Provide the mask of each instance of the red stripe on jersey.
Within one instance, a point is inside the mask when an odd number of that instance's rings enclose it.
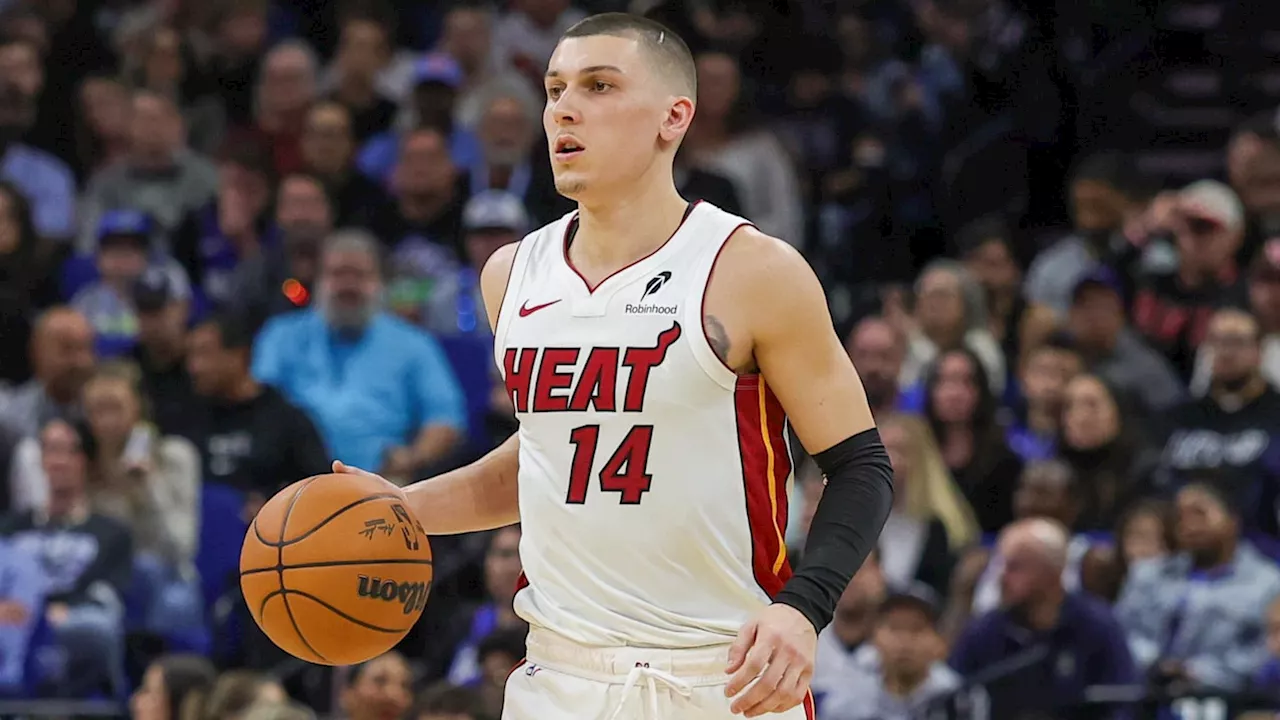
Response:
[[[802,703],[804,709],[806,720],[816,720],[816,710],[814,698],[811,691],[806,691],[806,693]]]
[[[787,480],[791,471],[791,462],[784,433],[785,415],[781,405],[760,375],[740,377],[735,392],[736,418],[748,517],[752,541],[753,573],[758,584],[770,599],[777,594],[791,574],[785,541],[788,512],[787,501]]]
[[[515,589],[517,593],[521,590],[529,586],[529,582],[525,574],[521,571],[517,579]]]

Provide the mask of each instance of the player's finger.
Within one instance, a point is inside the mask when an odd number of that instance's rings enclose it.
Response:
[[[731,704],[731,711],[743,714],[748,717],[754,717],[767,711],[772,705],[772,699],[788,669],[788,665],[785,660],[778,659],[776,652],[764,672],[760,675],[759,679]]]
[[[780,713],[788,711],[802,702],[808,686],[808,681],[802,665],[792,664],[788,668],[771,696],[754,710],[747,713],[747,718],[770,713]]]
[[[729,649],[728,662],[725,672],[730,675],[739,669],[745,659],[750,648],[754,642],[757,630],[756,622],[750,622],[741,628],[734,642]]]
[[[740,693],[754,680],[762,674],[770,660],[773,650],[771,645],[755,643],[748,652],[741,666],[726,684],[725,692],[727,697],[734,697]]]
[[[377,477],[375,474],[354,466],[349,466],[339,460],[334,460],[332,466],[333,473],[361,475],[371,477]]]

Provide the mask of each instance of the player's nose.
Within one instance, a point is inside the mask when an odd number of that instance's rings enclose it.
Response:
[[[581,113],[575,101],[571,98],[569,93],[565,93],[558,98],[552,108],[552,117],[557,126],[573,125],[581,122]]]

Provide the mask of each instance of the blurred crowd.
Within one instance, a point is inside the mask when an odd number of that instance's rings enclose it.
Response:
[[[424,617],[396,651],[354,668],[311,667],[276,650],[245,615],[235,576],[245,523],[278,488],[344,460],[404,483],[474,460],[515,429],[510,401],[497,379],[476,273],[495,249],[572,209],[555,191],[541,134],[542,72],[561,32],[591,11],[624,10],[659,18],[691,41],[700,83],[697,118],[676,159],[680,191],[742,215],[805,252],[828,291],[833,318],[864,383],[896,472],[896,503],[877,552],[850,585],[820,643],[814,690],[821,720],[913,720],[920,718],[1214,717],[1280,705],[1280,102],[1280,6],[1258,0],[1111,0],[1107,3],[1001,0],[632,0],[511,0],[507,3],[323,0],[0,0],[0,544],[0,697],[121,700],[142,720],[343,717],[353,720],[492,720],[500,715],[504,677],[524,654],[523,625],[510,608],[519,568],[519,528],[433,540],[436,580]],[[797,559],[823,483],[813,465],[801,463],[787,541]]]

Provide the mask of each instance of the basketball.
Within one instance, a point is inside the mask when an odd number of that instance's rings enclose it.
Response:
[[[433,575],[432,557],[425,532],[407,508],[402,490],[378,478],[347,474],[328,474],[307,478],[284,488],[262,507],[247,531],[240,559],[240,581],[245,601],[254,620],[277,646],[302,660],[325,665],[348,665],[367,661],[394,647],[414,625],[425,607]]]

